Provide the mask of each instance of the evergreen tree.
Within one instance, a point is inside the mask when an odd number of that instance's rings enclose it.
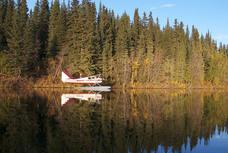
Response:
[[[38,63],[38,49],[39,49],[36,45],[36,40],[34,36],[35,36],[34,29],[34,24],[32,19],[28,19],[26,25],[26,30],[24,36],[24,49],[26,54],[25,54],[23,59],[25,62],[25,72],[29,75],[33,75],[34,69],[35,71],[36,66]]]
[[[148,30],[146,34],[146,38],[147,50],[145,61],[146,67],[146,76],[147,82],[151,82],[154,79],[152,79],[153,77],[153,73],[152,75],[153,70],[154,56],[154,46],[153,41],[154,29],[154,25],[153,20],[152,13],[150,12],[148,24]]]
[[[81,21],[79,17],[79,3],[77,0],[73,0],[71,6],[71,8],[69,14],[69,20],[67,34],[67,58],[65,64],[66,66],[70,67],[74,70],[78,70],[79,69],[78,67],[80,64],[80,32],[81,34],[80,26],[82,25]]]
[[[184,82],[185,78],[186,66],[186,54],[185,39],[185,35],[184,26],[182,22],[179,24],[176,19],[175,21],[174,30],[174,35],[173,39],[175,40],[174,47],[175,57],[175,75],[174,77],[176,81],[180,82]]]
[[[61,36],[60,42],[62,45],[60,46],[63,46],[64,42],[65,44],[66,38],[67,25],[68,21],[67,19],[68,15],[68,11],[64,0],[63,2],[60,9],[60,32],[59,30],[60,35],[58,36]]]
[[[8,0],[7,6],[5,19],[4,22],[4,30],[7,32],[9,32],[9,28],[11,28],[12,24],[13,19],[12,21],[12,19],[14,15],[15,4],[13,0]]]
[[[49,17],[49,9],[48,0],[41,0],[41,5],[40,16],[40,20],[38,36],[40,44],[39,57],[41,61],[43,61],[47,54],[48,38],[48,33]]]
[[[37,42],[40,42],[39,35],[40,21],[40,10],[41,10],[40,6],[40,2],[41,1],[37,0],[35,6],[34,5],[34,10],[31,16],[30,17],[32,21],[31,21],[33,25],[33,30],[35,38]]]
[[[27,17],[28,19],[27,9],[27,5],[26,0],[21,0],[23,1],[18,1],[17,6],[17,7],[14,12],[12,20],[12,25],[9,30],[9,36],[7,40],[9,49],[9,61],[11,68],[10,73],[12,73],[16,75],[25,75],[24,73],[26,69],[26,60],[24,60],[24,56],[27,54],[25,48],[25,35],[24,35],[26,27]]]
[[[31,17],[33,21],[32,21],[34,24],[36,31],[38,31],[38,29],[40,22],[40,2],[41,1],[37,0],[33,10],[34,10],[32,16]]]
[[[94,66],[94,69],[96,73],[102,73],[103,66],[102,64],[103,60],[102,56],[103,48],[103,42],[102,44],[103,36],[104,38],[102,27],[103,27],[102,23],[103,24],[101,16],[102,16],[103,11],[101,3],[100,3],[98,11],[96,25],[95,33],[96,37],[95,35],[96,48],[92,58],[92,62]]]
[[[138,9],[135,9],[134,16],[134,21],[132,27],[131,34],[132,32],[131,37],[131,45],[133,52],[132,50],[132,55],[133,57],[136,56],[138,48],[139,41],[140,37],[141,26],[140,19],[138,11]]]
[[[130,80],[129,81],[130,75],[129,61],[130,43],[130,20],[129,16],[125,13],[121,16],[119,23],[118,21],[118,28],[116,42],[116,52],[115,56],[116,66],[117,68],[114,70],[117,72],[114,72],[116,76],[115,78],[118,83],[124,87]]]
[[[1,0],[0,3],[0,25],[2,26],[5,16],[6,12],[7,5],[7,1],[5,0]]]
[[[204,76],[204,64],[202,54],[202,45],[199,39],[199,33],[197,29],[193,26],[192,29],[191,44],[191,48],[192,48],[190,60],[191,60],[190,70],[191,74],[191,82],[193,86],[199,86],[203,84]]]
[[[100,13],[100,19],[99,30],[100,40],[102,40],[101,46],[102,50],[102,55],[101,53],[102,59],[102,73],[105,78],[111,77],[112,65],[112,57],[114,52],[113,45],[114,38],[113,33],[114,28],[113,18],[111,11],[109,11],[104,7],[103,7]]]
[[[2,51],[5,47],[6,49],[6,38],[4,30],[4,21],[6,14],[7,5],[7,1],[5,0],[1,0],[0,3],[0,51]]]
[[[12,27],[12,23],[13,19],[15,6],[14,5],[14,1],[12,0],[8,0],[6,4],[7,4],[6,8],[6,12],[5,15],[4,20],[1,25],[2,25],[2,49],[6,49],[7,51],[8,47],[7,40],[9,36],[9,32],[11,27]]]
[[[8,45],[9,49],[9,55],[8,53],[9,60],[8,58],[10,67],[9,73],[11,73],[15,75],[21,75],[24,64],[22,60],[22,55],[23,57],[22,51],[23,45],[22,47],[21,30],[18,23],[19,23],[19,12],[16,10],[15,9],[14,15],[12,19],[12,27],[10,27],[9,32],[9,36],[7,40]]]
[[[19,21],[18,25],[19,23],[19,27],[22,31],[20,32],[24,33],[24,28],[25,30],[27,20],[28,18],[28,14],[27,1],[25,0],[21,0],[21,1],[18,5],[18,11],[20,18],[19,16]]]
[[[146,77],[146,73],[145,69],[144,69],[147,64],[145,58],[146,60],[145,56],[147,52],[147,43],[146,36],[147,38],[146,34],[148,33],[147,26],[148,28],[147,23],[147,17],[145,13],[144,14],[142,22],[142,31],[141,31],[138,45],[137,49],[136,58],[137,64],[139,64],[140,68],[138,73],[139,75],[137,77],[140,82],[145,82]]]
[[[165,27],[163,31],[164,31],[162,37],[162,48],[164,48],[164,56],[168,58],[172,58],[170,59],[174,58],[174,54],[175,52],[174,53],[173,42],[176,40],[173,40],[173,30],[171,26],[170,27],[170,22],[168,18],[167,21],[167,22]]]
[[[52,57],[56,56],[60,49],[61,37],[62,33],[60,33],[61,25],[62,24],[61,21],[60,7],[59,0],[55,0],[52,7],[51,6],[50,14],[48,36],[48,56]]]
[[[80,16],[80,18],[82,22],[82,24],[80,24],[81,33],[81,37],[80,56],[80,69],[81,69],[87,74],[91,74],[93,70],[92,59],[92,55],[95,51],[95,38],[96,20],[96,9],[95,5],[88,0],[83,0],[82,2],[82,6]]]
[[[162,47],[161,48],[162,45],[161,44],[162,40],[161,42],[162,38],[162,33],[160,27],[159,20],[160,19],[156,18],[156,23],[154,25],[153,39],[154,51],[152,52],[156,53],[156,54],[160,52]]]

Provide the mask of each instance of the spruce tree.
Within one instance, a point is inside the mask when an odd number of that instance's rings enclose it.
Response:
[[[146,35],[148,31],[147,28],[148,27],[147,24],[147,17],[145,13],[144,14],[142,21],[142,29],[140,35],[139,41],[137,49],[136,58],[137,64],[139,64],[140,68],[138,69],[138,73],[139,75],[137,77],[140,82],[145,82],[146,76],[145,77],[146,73],[145,75],[146,72],[144,68],[148,65],[147,64],[145,60],[145,56],[147,52],[147,44],[146,37],[147,37]]]
[[[103,7],[100,13],[100,32],[100,40],[102,40],[101,46],[102,50],[102,73],[105,78],[111,77],[112,64],[113,48],[113,20],[111,11],[108,11],[107,8]]]
[[[33,75],[35,69],[38,62],[38,49],[39,49],[36,45],[36,40],[34,36],[35,36],[34,29],[34,24],[32,19],[28,19],[30,20],[27,20],[25,33],[24,36],[24,49],[26,53],[23,58],[26,63],[25,64],[25,72],[26,72],[28,76]]]
[[[53,57],[57,55],[57,54],[60,50],[60,42],[62,41],[61,38],[61,32],[60,34],[61,26],[61,22],[60,7],[59,0],[55,0],[52,7],[51,6],[50,14],[48,36],[48,55],[49,57]]]
[[[10,73],[17,76],[17,75],[21,75],[22,73],[23,66],[22,61],[22,55],[23,57],[22,50],[23,46],[22,45],[21,34],[21,30],[18,23],[19,23],[19,14],[18,10],[15,10],[14,15],[12,19],[12,25],[9,30],[9,36],[7,40],[8,45],[9,49],[9,53],[8,55],[10,68],[9,73]]]
[[[49,9],[48,0],[41,0],[41,3],[40,18],[39,30],[38,34],[40,45],[39,56],[40,60],[42,60],[43,61],[47,54],[48,38],[48,33],[49,17]],[[42,61],[41,63],[43,63]]]
[[[176,60],[177,58],[175,65],[176,63],[176,75],[175,77],[177,81],[181,82],[185,82],[186,70],[186,63],[187,49],[185,42],[186,40],[185,35],[184,26],[182,22],[180,22],[180,23],[177,28],[178,29],[175,29],[177,37],[178,37],[177,44],[176,42],[177,47]]]
[[[156,18],[156,23],[154,25],[153,41],[154,47],[153,46],[154,50],[154,53],[159,53],[161,51],[162,45],[161,46],[162,38],[162,34],[159,22],[159,20],[160,19]]]
[[[3,48],[7,50],[8,48],[7,40],[9,36],[10,28],[12,27],[12,23],[14,14],[15,5],[13,0],[8,0],[7,3],[6,9],[6,13],[4,18],[4,22],[2,22],[2,33],[3,31],[2,35],[3,33],[2,38],[3,38],[2,41],[3,44],[2,47]]]
[[[170,22],[168,18],[164,29],[164,31],[162,37],[162,48],[164,48],[164,55],[168,58],[174,58],[174,53],[173,42],[176,40],[173,40],[173,30],[171,26],[170,27]]]
[[[93,69],[92,62],[92,55],[95,51],[95,38],[96,20],[96,9],[94,4],[87,0],[83,0],[81,9],[80,18],[82,22],[81,26],[80,24],[81,33],[81,37],[80,56],[80,69],[81,69],[87,74],[91,74]]]
[[[28,18],[28,14],[27,1],[25,0],[21,0],[20,4],[18,4],[18,12],[20,17],[19,18],[19,27],[22,31],[21,32],[23,33],[26,26],[26,23]]]
[[[140,21],[141,20],[139,16],[138,9],[135,9],[134,15],[134,19],[131,32],[131,40],[132,54],[131,52],[132,56],[136,56],[138,48],[137,48],[139,43],[140,35],[141,24]]]
[[[12,22],[13,20],[12,19],[14,15],[15,4],[13,0],[8,0],[7,6],[5,19],[4,22],[4,28],[6,32],[9,32],[9,28],[12,26]]]
[[[59,20],[60,24],[59,22],[60,25],[59,34],[61,46],[63,46],[63,45],[66,41],[66,35],[67,27],[68,19],[67,21],[68,15],[68,11],[67,7],[65,3],[65,1],[63,1],[63,2],[60,9],[60,22]]]
[[[118,21],[118,28],[116,42],[116,52],[115,57],[116,67],[115,72],[116,78],[115,76],[116,81],[124,87],[130,80],[130,74],[129,61],[130,43],[130,20],[129,16],[125,13],[121,16],[119,23]]]
[[[191,82],[193,86],[199,86],[203,84],[204,76],[204,64],[202,54],[202,45],[199,38],[199,33],[197,29],[193,26],[192,28],[191,45],[192,50],[191,53],[191,63],[190,67],[191,77]]]
[[[25,36],[26,24],[28,17],[27,10],[28,12],[26,0],[21,0],[23,1],[18,1],[17,6],[13,14],[12,22],[12,26],[9,29],[9,36],[7,40],[9,49],[9,59],[11,67],[11,69],[10,73],[12,73],[16,75],[25,75],[26,65],[26,59],[24,59],[24,57],[27,53],[25,47]]]
[[[1,0],[0,3],[0,25],[2,25],[3,24],[6,12],[7,5],[7,1],[5,0]]]
[[[5,47],[6,49],[6,37],[4,29],[4,21],[6,14],[7,5],[7,1],[5,0],[1,0],[0,3],[0,53]]]
[[[81,30],[80,32],[81,21],[79,17],[79,12],[80,14],[79,7],[79,3],[77,0],[73,0],[71,6],[71,8],[69,14],[69,20],[67,34],[67,50],[66,54],[67,59],[65,61],[65,66],[69,67],[74,71],[79,69],[80,59],[80,36]]]
[[[152,74],[153,70],[154,56],[154,46],[153,42],[154,30],[154,26],[152,14],[150,11],[148,22],[148,32],[146,34],[147,49],[146,58],[145,60],[147,64],[146,72],[147,70],[146,78],[147,76],[147,82],[151,82],[153,77],[153,72]]]
[[[39,41],[40,41],[38,36],[39,36],[40,21],[40,10],[41,10],[40,6],[40,2],[41,1],[37,0],[33,10],[33,12],[32,16],[30,16],[31,19],[33,24],[33,28],[35,35],[36,40]]]

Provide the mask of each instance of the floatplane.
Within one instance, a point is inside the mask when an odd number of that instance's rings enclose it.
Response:
[[[62,71],[62,74],[61,79],[63,83],[72,83],[74,84],[89,85],[87,86],[76,87],[76,89],[81,90],[98,91],[104,92],[109,91],[111,91],[111,86],[101,86],[102,81],[103,83],[103,78],[102,80],[101,75],[96,75],[85,77],[81,77],[81,74],[79,78],[75,78],[70,75],[67,71]]]
[[[61,105],[63,105],[69,101],[71,99],[77,99],[81,101],[98,102],[102,99],[102,94],[101,96],[100,92],[107,92],[111,91],[111,86],[101,86],[101,83],[103,82],[103,78],[102,80],[101,75],[94,75],[86,77],[81,77],[81,73],[80,76],[77,78],[75,78],[66,71],[62,71],[61,78],[62,82],[65,83],[71,83],[75,84],[88,85],[86,86],[76,87],[74,88],[78,90],[89,91],[88,93],[82,93],[66,94],[62,94],[61,99]]]

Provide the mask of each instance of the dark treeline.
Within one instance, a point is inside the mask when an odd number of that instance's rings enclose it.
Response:
[[[90,0],[72,0],[67,4],[54,0],[49,7],[48,0],[37,0],[35,7],[29,11],[25,0],[0,0],[0,71],[1,75],[6,75],[23,77],[28,78],[41,78],[46,75],[53,80],[59,79],[60,70],[68,68],[71,74],[79,71],[88,75],[100,73],[109,81],[124,86],[129,85],[152,85],[167,84],[177,85],[181,87],[185,85],[200,86],[207,84],[214,85],[228,84],[228,63],[227,59],[228,47],[222,43],[218,45],[216,41],[212,38],[209,32],[203,35],[198,32],[197,28],[193,26],[190,28],[175,19],[173,27],[167,19],[167,24],[163,27],[159,26],[159,19],[153,19],[152,13],[146,14],[145,12],[141,18],[136,8],[133,20],[131,20],[128,14],[124,13],[120,16],[115,15],[114,11],[108,9],[101,4],[97,9],[94,2],[90,2]]]

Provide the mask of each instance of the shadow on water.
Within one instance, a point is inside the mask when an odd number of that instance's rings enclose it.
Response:
[[[194,91],[190,92],[157,90],[144,91],[144,90],[127,92],[117,91],[110,93],[98,93],[90,92],[84,93],[72,91],[54,91],[38,90],[36,91],[22,91],[18,92],[6,91],[1,91],[0,98],[0,151],[4,153],[8,152],[19,153],[36,153],[40,152],[59,153],[141,153],[157,152],[159,153],[166,152],[226,152],[228,148],[228,137],[227,133],[228,123],[228,94],[223,92],[211,93],[200,91]]]

